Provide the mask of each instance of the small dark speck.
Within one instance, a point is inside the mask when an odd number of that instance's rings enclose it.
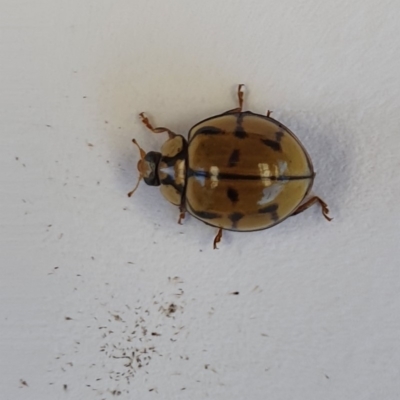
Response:
[[[132,262],[128,262],[128,264],[133,264],[131,265],[135,264]]]
[[[269,337],[270,336],[264,333],[261,333],[261,336],[265,337]]]
[[[91,258],[92,260],[96,260],[95,259],[92,255]]]
[[[181,391],[186,390],[185,386],[184,388],[181,388]]]
[[[48,124],[46,124],[46,127],[51,128],[52,126]]]
[[[94,147],[94,145],[92,143],[88,143],[88,147]]]
[[[67,316],[66,315],[65,320],[72,320],[72,318]]]
[[[161,336],[161,334],[156,332],[152,332],[151,335],[154,336]]]
[[[86,97],[88,96],[83,96],[84,99],[88,98]]]
[[[237,291],[233,292],[232,292],[229,294],[235,295],[239,295],[239,292]]]
[[[177,311],[177,306],[173,303],[171,303],[168,308],[166,312],[167,316],[169,316]]]
[[[67,384],[64,384],[63,387],[64,390],[66,391],[68,388]]]
[[[112,314],[112,316],[113,316],[115,321],[122,321],[122,319],[119,315],[115,314]]]
[[[330,379],[330,377],[328,375],[324,374],[326,378],[326,379]]]
[[[20,384],[24,386],[28,386],[27,387],[29,386],[25,380],[21,379],[20,380]]]
[[[106,125],[107,123],[108,125],[108,121],[107,120],[104,121]]]
[[[16,159],[18,162],[19,158],[20,157],[15,157],[15,161]]]

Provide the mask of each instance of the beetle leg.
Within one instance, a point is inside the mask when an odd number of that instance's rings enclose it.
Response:
[[[175,138],[173,137],[178,136],[175,133],[168,129],[164,127],[158,127],[154,128],[147,117],[146,116],[143,112],[139,114],[141,118],[143,124],[150,130],[154,133],[162,133],[167,132],[169,136],[170,139]]]
[[[214,249],[218,249],[217,244],[221,241],[223,229],[221,228],[219,228],[218,232],[214,239],[213,246]]]
[[[184,206],[180,206],[180,212],[179,217],[178,224],[182,225],[182,220],[185,219],[186,210]]]
[[[244,98],[243,100],[244,94],[244,93],[242,89],[244,86],[244,84],[239,84],[238,86],[237,93],[239,105],[239,107],[227,111],[223,114],[230,114],[241,113],[242,111],[243,104]]]
[[[325,218],[329,221],[330,221],[334,218],[329,217],[329,210],[328,206],[323,200],[316,196],[312,197],[304,203],[299,206],[292,214],[292,216],[296,215],[306,210],[310,207],[316,203],[319,203],[322,209],[322,213]]]
[[[274,112],[269,110],[267,111],[267,115],[265,116],[270,117],[270,115]]]
[[[237,92],[239,104],[240,113],[242,111],[243,103],[243,101],[244,93],[242,89],[244,86],[244,84],[240,84],[239,83]]]
[[[182,225],[182,222],[181,222],[184,218],[185,220],[185,213],[186,213],[185,211],[181,211],[179,215],[178,224]]]

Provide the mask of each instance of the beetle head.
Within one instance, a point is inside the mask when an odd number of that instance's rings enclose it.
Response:
[[[134,189],[128,193],[129,198],[135,192],[138,187],[141,180],[144,179],[145,183],[151,186],[159,186],[160,184],[157,170],[159,162],[161,158],[161,153],[152,151],[147,153],[139,146],[135,139],[131,141],[138,147],[140,154],[140,160],[138,161],[137,168],[139,172],[139,177],[136,185]]]

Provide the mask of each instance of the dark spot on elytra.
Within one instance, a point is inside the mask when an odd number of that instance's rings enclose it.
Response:
[[[239,212],[236,212],[229,215],[229,218],[232,222],[232,227],[234,228],[238,227],[237,226],[238,221],[244,217],[244,214],[243,214]]]
[[[196,131],[196,134],[211,135],[217,135],[223,133],[223,132],[224,131],[219,128],[212,126],[205,126]]]
[[[269,139],[260,139],[262,143],[269,147],[273,150],[276,151],[282,151],[280,143],[277,142]]]
[[[276,135],[276,139],[279,143],[284,135],[284,132],[280,131],[279,131],[274,135]]]
[[[198,211],[192,210],[192,211],[197,217],[205,219],[211,219],[220,218],[221,216],[220,214],[212,212],[204,211]]]
[[[231,201],[232,203],[236,203],[238,201],[239,197],[237,190],[236,190],[233,188],[229,187],[227,190],[227,196]]]
[[[235,149],[230,156],[228,163],[228,166],[231,167],[235,166],[239,161],[240,157],[240,150],[236,149]]]
[[[258,213],[264,214],[267,213],[275,213],[279,207],[278,204],[271,204],[271,205],[261,208],[258,211]]]
[[[247,137],[248,135],[245,131],[241,126],[239,126],[235,129],[234,133],[235,137],[240,138],[238,139],[243,139]]]

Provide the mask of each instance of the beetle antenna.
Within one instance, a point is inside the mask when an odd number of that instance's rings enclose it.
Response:
[[[138,187],[140,183],[143,178],[143,170],[142,172],[143,161],[146,155],[146,153],[138,144],[135,139],[132,139],[132,142],[138,147],[140,154],[141,159],[138,162],[137,167],[139,171],[139,177],[137,182],[133,190],[128,193],[128,197],[131,197]]]

